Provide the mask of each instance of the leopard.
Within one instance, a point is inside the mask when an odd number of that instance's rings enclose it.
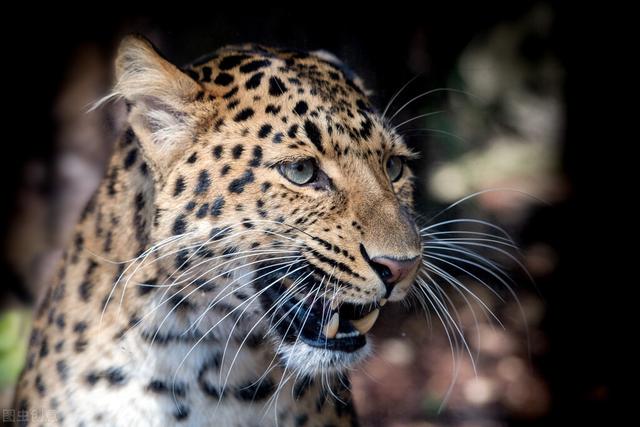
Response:
[[[362,79],[330,52],[269,47],[257,44],[229,45],[181,67],[173,63],[143,36],[132,35],[122,39],[115,56],[115,85],[97,108],[113,101],[127,110],[101,183],[82,211],[57,269],[35,311],[25,367],[17,385],[15,407],[24,412],[46,411],[55,415],[50,425],[81,426],[356,426],[358,421],[348,374],[373,352],[370,333],[385,305],[406,300],[422,265],[423,246],[414,205],[414,176],[408,164],[416,155],[370,100],[371,96]],[[37,419],[27,417],[20,425],[39,425]]]

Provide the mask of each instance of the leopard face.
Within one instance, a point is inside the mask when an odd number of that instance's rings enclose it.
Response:
[[[400,301],[407,295],[421,264],[422,243],[412,213],[412,174],[405,162],[414,155],[374,109],[359,78],[328,54],[295,52],[252,46],[228,47],[181,70],[162,58],[146,40],[128,37],[118,54],[116,94],[128,100],[129,123],[153,178],[155,213],[152,240],[181,242],[164,251],[170,267],[195,288],[216,287],[214,294],[196,293],[190,298],[204,298],[207,304],[228,303],[238,316],[250,318],[254,325],[264,329],[280,359],[300,371],[341,370],[362,359],[369,351],[367,335],[387,301]]]

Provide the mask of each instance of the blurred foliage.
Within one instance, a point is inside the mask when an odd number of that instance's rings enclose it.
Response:
[[[8,386],[14,383],[21,370],[25,360],[27,345],[27,332],[29,329],[29,312],[25,310],[10,310],[0,314],[0,388]]]

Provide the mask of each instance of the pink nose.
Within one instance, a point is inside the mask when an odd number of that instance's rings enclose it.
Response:
[[[382,256],[375,257],[370,260],[383,282],[387,285],[394,285],[401,281],[414,271],[420,262],[420,257],[415,257],[410,259],[400,260]]]

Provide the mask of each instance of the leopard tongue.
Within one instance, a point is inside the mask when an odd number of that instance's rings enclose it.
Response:
[[[363,335],[367,333],[371,329],[375,323],[378,317],[379,313],[379,309],[375,309],[362,318],[361,319],[351,320],[351,322],[355,329],[359,331]]]

